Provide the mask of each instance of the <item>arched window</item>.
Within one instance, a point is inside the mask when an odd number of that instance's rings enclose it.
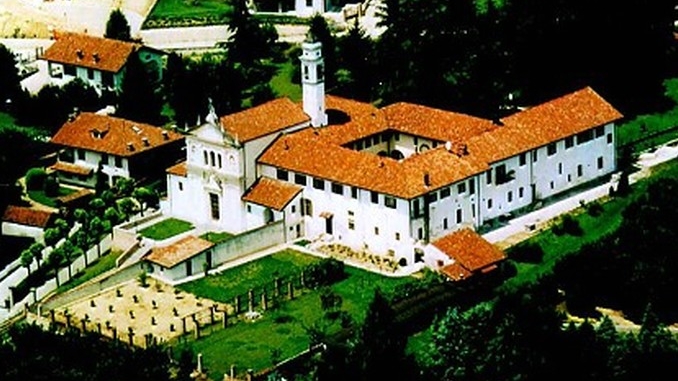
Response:
[[[204,162],[205,165],[208,165],[208,154],[206,150],[203,150]]]
[[[215,166],[215,155],[213,151],[210,151],[211,166]]]
[[[307,65],[304,65],[303,69],[304,75],[304,79],[307,80],[309,79],[309,70]]]
[[[218,154],[218,166],[221,170],[222,166],[222,155],[220,154]]]

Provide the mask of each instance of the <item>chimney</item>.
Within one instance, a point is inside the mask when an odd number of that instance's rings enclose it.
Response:
[[[144,146],[146,147],[150,146],[150,143],[147,137],[142,137],[142,141]]]
[[[427,187],[431,185],[430,178],[430,176],[428,172],[426,172],[423,177],[424,183]]]
[[[169,140],[169,135],[167,131],[162,131],[163,140]]]

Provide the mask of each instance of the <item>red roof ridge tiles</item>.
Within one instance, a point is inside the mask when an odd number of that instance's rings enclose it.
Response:
[[[60,32],[56,34],[55,42],[43,53],[42,59],[54,62],[89,68],[116,73],[122,69],[131,54],[144,45],[135,43],[77,33],[65,32]]]
[[[8,205],[5,210],[2,217],[2,221],[17,224],[42,228],[47,227],[56,213],[53,212],[26,207],[13,205]]]
[[[163,128],[115,117],[87,112],[82,112],[75,119],[66,122],[52,138],[51,142],[59,145],[115,155],[129,157],[184,138],[183,135]]]
[[[498,248],[486,240],[476,232],[468,228],[463,228],[440,238],[435,241],[431,244],[447,255],[465,269],[472,273],[496,264],[506,258],[505,254]]]
[[[171,268],[209,249],[215,245],[214,243],[201,238],[189,235],[170,245],[162,247],[156,247],[152,249],[150,253],[145,256],[145,259],[149,261],[160,265],[166,268]]]
[[[280,211],[302,191],[302,187],[297,185],[266,177],[260,177],[245,193],[242,198],[245,201]]]
[[[240,142],[246,142],[291,127],[310,122],[310,117],[304,113],[303,109],[288,98],[285,97],[276,99],[254,107],[238,112],[221,117],[220,121],[224,129],[236,139]]]

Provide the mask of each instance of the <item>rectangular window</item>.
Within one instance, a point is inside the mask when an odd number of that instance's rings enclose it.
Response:
[[[347,210],[348,216],[354,216],[354,211],[349,210],[348,212]]]
[[[379,136],[380,135],[376,135],[372,137],[372,144],[374,145],[378,145],[380,141]]]
[[[383,133],[382,135],[381,133],[381,142],[384,143],[388,141],[388,135],[387,133]]]
[[[420,210],[420,203],[419,199],[415,199],[412,204],[412,209],[411,213],[414,218],[419,217],[421,213]]]
[[[440,198],[443,199],[449,197],[451,193],[451,191],[449,187],[444,187],[440,192]]]
[[[448,220],[447,218],[443,218],[443,229],[446,229],[444,230],[448,229]]]
[[[400,240],[400,233],[396,232],[395,235],[395,240],[398,241]]]
[[[343,195],[344,189],[343,185],[338,183],[334,183],[334,181],[331,185],[331,189],[332,193]]]
[[[437,201],[438,197],[436,192],[434,192],[426,195],[426,198],[429,203],[432,203]]]
[[[377,204],[375,203],[379,203],[379,193],[377,192],[371,191],[371,202]]]
[[[366,149],[370,147],[371,147],[372,143],[370,139],[369,138],[364,141],[364,148]]]
[[[325,188],[325,182],[323,179],[313,178],[313,186],[315,189],[324,190]]]
[[[534,150],[533,152],[532,150],[532,160],[533,162],[537,162],[538,160],[538,150]]]
[[[577,173],[579,177],[583,176],[583,167],[582,165],[578,165],[577,168]]]
[[[512,191],[509,191],[507,194],[507,199],[508,203],[511,203],[513,200],[513,195]]]
[[[355,224],[354,220],[349,220],[348,223],[348,229],[351,230],[355,230]]]
[[[362,142],[363,141],[357,141],[355,144],[356,150],[362,150],[363,147]]]
[[[394,135],[394,139],[395,141],[399,141],[400,140],[400,136],[399,132],[395,132]]]
[[[281,169],[277,169],[276,172],[276,177],[279,181],[280,180],[288,181],[289,177],[289,175],[288,171]]]
[[[457,192],[458,194],[462,194],[466,192],[466,183],[464,182],[462,182],[458,184],[457,188]]]
[[[605,128],[604,126],[600,126],[595,128],[595,137],[597,138],[602,137],[605,133]]]
[[[547,147],[547,155],[550,156],[551,156],[557,153],[557,147],[556,143],[549,143]]]
[[[416,146],[418,145],[418,137],[415,136],[413,139],[413,143],[415,147],[416,150]]]
[[[524,188],[522,187],[520,187],[518,191],[519,197],[519,198],[523,198],[524,196]]]
[[[352,198],[357,199],[358,197],[358,188],[356,187],[351,187],[351,196]]]
[[[607,134],[607,142],[608,144],[612,144],[613,143],[613,139],[612,134]]]
[[[183,184],[182,182],[178,182],[178,187],[179,191],[183,191]]]
[[[558,174],[561,175],[562,175],[563,170],[563,166],[562,163],[559,163],[558,166]]]
[[[552,180],[550,183],[550,189],[554,189],[554,183]]]
[[[312,216],[313,214],[313,210],[312,201],[308,199],[303,199],[302,197],[301,202],[301,215],[304,216]]]
[[[72,65],[66,65],[65,63],[64,68],[64,74],[72,76],[76,76],[76,67]]]
[[[396,199],[392,197],[388,196],[384,196],[384,202],[385,206],[389,208],[396,209]]]
[[[488,199],[487,202],[487,207],[488,209],[492,209],[492,199]]]
[[[108,155],[105,153],[103,153],[101,157],[101,160],[102,164],[108,164]]]
[[[77,156],[79,160],[84,160],[86,159],[86,155],[85,150],[82,149],[78,149],[77,152]]]
[[[514,175],[514,171],[507,172],[505,163],[500,165],[495,168],[495,181],[497,185],[503,184],[513,180]]]
[[[604,157],[598,157],[597,161],[597,165],[598,169],[602,169],[604,165],[603,158]]]
[[[377,235],[378,237],[379,233],[379,229],[378,227],[374,227],[374,235]]]
[[[211,215],[212,219],[217,220],[219,220],[220,213],[219,208],[219,197],[217,194],[211,193],[209,195],[210,199],[210,203]]]
[[[490,168],[486,174],[486,182],[487,184],[491,184],[492,182],[492,168]]]
[[[577,139],[577,145],[582,144],[587,142],[593,139],[594,135],[593,130],[587,130],[576,135]]]
[[[519,156],[519,164],[520,166],[524,166],[526,163],[526,155],[525,153],[521,153]]]
[[[307,180],[305,175],[299,174],[295,174],[294,180],[296,185],[297,184],[299,185],[306,186],[307,184]]]
[[[475,194],[475,183],[474,179],[470,179],[469,182],[469,191],[471,195]]]
[[[306,0],[306,7],[312,7],[313,5],[313,0]]]
[[[296,213],[296,205],[292,205],[291,208],[291,213],[294,213],[292,214]]]
[[[87,75],[88,79],[93,80],[94,78],[94,71],[91,69],[87,69]]]
[[[460,224],[462,223],[462,219],[463,215],[461,207],[456,210],[456,224]]]
[[[568,149],[574,146],[574,137],[572,136],[565,138],[565,148]]]
[[[118,156],[115,156],[115,167],[121,168],[123,167],[122,158]]]

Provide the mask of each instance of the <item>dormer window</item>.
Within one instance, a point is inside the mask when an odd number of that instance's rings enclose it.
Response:
[[[134,143],[128,143],[127,146],[128,151],[132,152],[133,150],[134,152],[135,148],[133,144]]]
[[[93,59],[95,63],[98,63],[100,61],[100,57],[98,53],[94,52],[96,53],[93,53]]]
[[[84,58],[84,54],[82,50],[80,49],[79,48],[76,52],[76,55],[78,59],[82,59]]]

